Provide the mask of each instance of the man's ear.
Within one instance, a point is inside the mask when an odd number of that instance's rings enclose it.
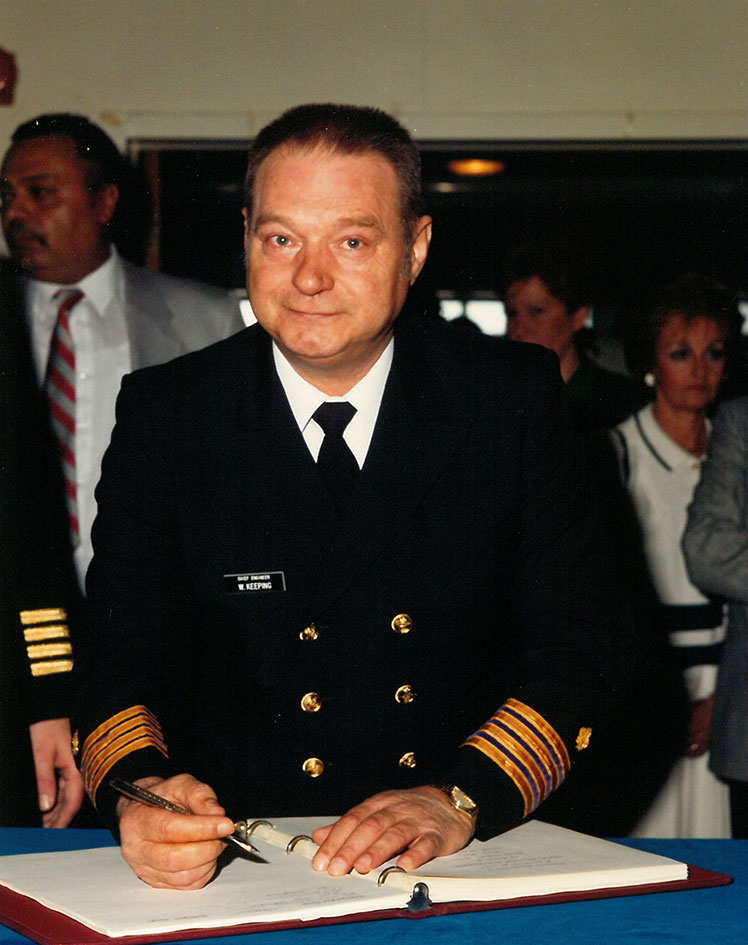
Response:
[[[414,283],[422,268],[426,260],[430,243],[432,232],[432,219],[427,216],[422,216],[418,221],[414,229],[414,236],[410,256],[410,285]]]
[[[110,183],[103,187],[101,191],[96,195],[95,202],[98,213],[99,220],[103,226],[110,222],[114,213],[119,197],[119,190],[116,184]]]
[[[244,221],[243,237],[244,249],[245,255],[248,250],[249,224],[249,213],[248,208],[244,207],[242,210],[242,214]]]
[[[572,315],[572,321],[575,334],[583,328],[587,322],[590,314],[590,306],[584,305],[575,310]]]

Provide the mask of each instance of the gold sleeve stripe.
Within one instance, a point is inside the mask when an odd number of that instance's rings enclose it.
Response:
[[[542,748],[539,752],[537,744],[533,744],[532,739],[528,738],[520,726],[513,726],[506,716],[507,722],[502,726],[493,718],[486,723],[484,729],[491,732],[511,751],[511,756],[522,759],[533,786],[533,795],[544,796],[551,783],[547,770],[543,767]]]
[[[116,726],[104,737],[90,743],[88,738],[84,744],[84,750],[80,766],[90,773],[90,781],[95,781],[100,767],[105,764],[112,753],[119,751],[122,746],[140,737],[151,738],[155,746],[165,749],[165,744],[159,727],[151,722],[134,719],[126,727]]]
[[[27,653],[30,660],[72,655],[72,645],[68,642],[62,642],[58,643],[43,643],[27,646]]]
[[[42,642],[46,641],[69,641],[70,634],[67,626],[64,622],[68,616],[63,608],[42,608],[44,609],[20,611],[19,615],[22,626],[29,662],[29,667],[32,677],[39,677],[69,672],[73,669],[73,659],[59,659],[59,657],[72,657],[73,651],[71,642]]]
[[[161,744],[155,744],[153,739],[147,733],[140,736],[118,742],[96,768],[90,774],[86,782],[86,789],[91,791],[91,796],[94,801],[99,787],[112,767],[122,758],[137,750],[149,747],[155,747],[163,754],[168,757],[165,746]]]
[[[90,797],[95,807],[96,794],[101,783],[110,769],[122,758],[137,750],[149,747],[156,747],[166,758],[168,755],[165,746],[154,745],[153,741],[147,737],[143,737],[127,744],[118,751],[112,754],[107,760],[108,762],[106,768],[101,770],[99,774],[90,787],[86,786],[86,790],[90,792]]]
[[[527,769],[518,758],[513,756],[511,750],[498,741],[494,740],[485,730],[481,728],[463,743],[479,750],[504,771],[512,780],[523,796],[525,817],[538,807],[541,800],[540,792]]]
[[[168,752],[160,725],[154,715],[144,705],[137,705],[118,713],[97,727],[85,740],[81,756],[81,771],[86,789],[94,805],[99,786],[113,765],[123,757],[137,750],[148,747],[154,747],[167,758]]]
[[[524,743],[534,758],[538,760],[543,757],[546,747],[537,737],[533,729],[524,724],[521,720],[506,713],[502,720],[504,728],[513,735],[520,744]],[[550,770],[550,791],[555,790],[560,784],[558,768],[554,763]],[[544,770],[540,777],[544,781],[549,771]],[[492,720],[485,724],[496,727],[497,723]]]
[[[552,726],[538,713],[529,706],[515,699],[509,699],[505,704],[506,711],[513,711],[521,716],[527,724],[532,725],[539,735],[547,744],[552,751],[556,762],[560,767],[564,775],[568,773],[571,763],[569,755],[564,742]]]
[[[24,638],[27,643],[32,643],[50,639],[63,638],[69,638],[69,631],[67,625],[63,624],[55,624],[41,627],[34,626],[24,630]]]
[[[125,737],[116,740],[107,746],[107,750],[105,754],[97,756],[91,760],[86,769],[84,783],[92,799],[95,800],[96,793],[102,781],[116,762],[134,751],[147,747],[154,747],[168,758],[168,753],[164,742],[142,728],[138,728]]]
[[[51,660],[37,663],[32,663],[30,667],[32,676],[36,677],[50,675],[58,673],[66,673],[72,671],[74,665],[72,660]]]
[[[68,618],[65,610],[61,608],[44,608],[42,609],[20,611],[20,615],[21,624],[25,626],[56,621],[64,621]]]
[[[94,781],[101,766],[105,764],[113,753],[119,752],[122,747],[139,738],[148,738],[157,743],[158,747],[165,748],[165,744],[158,731],[147,725],[137,724],[105,742],[92,747],[92,749],[82,762],[91,773],[91,780]]]
[[[570,767],[570,760],[564,743],[552,727],[535,711],[518,700],[510,699],[486,723],[463,743],[476,748],[497,765],[510,777],[523,796],[526,816],[534,810],[564,779]]]

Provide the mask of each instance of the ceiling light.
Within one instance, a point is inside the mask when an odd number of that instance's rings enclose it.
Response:
[[[456,175],[461,176],[486,176],[495,175],[501,173],[505,170],[505,165],[502,161],[477,158],[467,158],[465,159],[456,159],[449,162],[447,166],[450,171]]]

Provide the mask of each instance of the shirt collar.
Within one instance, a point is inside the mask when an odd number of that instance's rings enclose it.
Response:
[[[657,422],[654,416],[652,403],[640,410],[637,416],[642,434],[649,448],[672,469],[687,466],[692,469],[695,463],[700,463],[702,459],[690,453],[669,437]],[[707,418],[707,430],[711,429]]]
[[[122,275],[122,267],[120,258],[113,246],[109,258],[96,269],[74,285],[65,285],[28,278],[26,288],[27,305],[31,311],[51,306],[55,295],[58,291],[79,288],[84,294],[87,301],[98,314],[102,314],[112,300],[117,294]]]
[[[314,412],[323,402],[338,402],[347,401],[357,409],[356,420],[373,428],[376,419],[393,358],[394,340],[391,338],[385,349],[366,375],[349,391],[343,396],[328,396],[309,383],[296,372],[274,342],[272,346],[275,366],[280,380],[299,428],[303,432],[311,420]]]

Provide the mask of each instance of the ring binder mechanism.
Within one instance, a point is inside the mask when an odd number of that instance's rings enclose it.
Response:
[[[423,882],[417,882],[413,888],[413,892],[411,898],[407,904],[408,913],[421,913],[433,908],[433,904],[429,896],[429,888],[427,884]]]
[[[385,882],[388,875],[393,872],[399,872],[403,873],[406,872],[402,867],[396,866],[391,866],[384,869],[379,875],[377,879],[377,885],[380,886],[384,885]]]
[[[268,821],[266,820],[255,820],[248,824],[246,831],[247,838],[251,837],[252,833],[257,827],[261,825],[265,825],[271,828],[274,826]]]
[[[295,847],[300,841],[304,840],[313,843],[313,841],[311,837],[305,834],[299,834],[291,838],[286,847],[286,853],[287,855],[293,852]]]
[[[410,873],[391,862],[367,873],[354,875],[379,887],[381,893],[401,891],[403,907],[411,914],[426,915],[431,903],[458,900],[491,900],[529,894],[567,893],[578,890],[684,880],[688,877],[685,865],[532,820],[487,843],[475,843],[451,856],[435,860]],[[248,831],[257,845],[263,843],[311,861],[319,848],[310,837],[314,827],[332,823],[335,818],[317,820],[281,818],[276,821],[249,821]],[[514,873],[515,860],[520,874]]]

